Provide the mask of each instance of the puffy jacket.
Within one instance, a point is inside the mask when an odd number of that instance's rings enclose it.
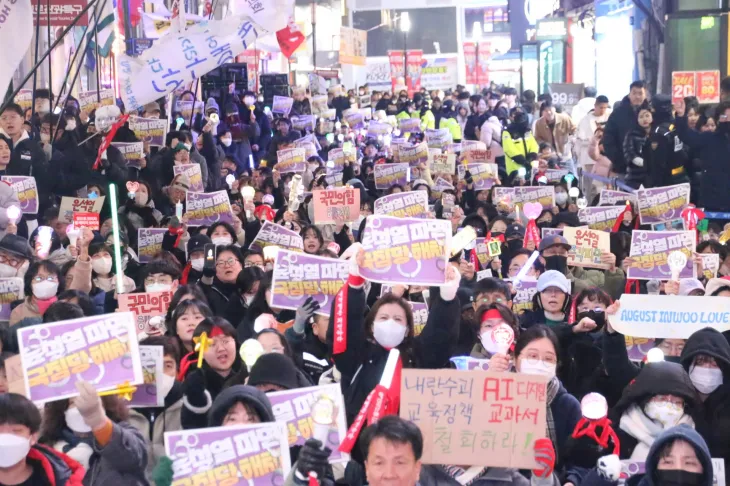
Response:
[[[635,125],[637,110],[631,105],[628,95],[621,102],[620,106],[611,113],[605,126],[603,141],[606,156],[611,160],[616,173],[622,174],[626,173],[626,168],[627,162],[624,157],[623,144],[627,134]]]
[[[514,138],[507,129],[502,132],[502,146],[505,156],[505,161],[506,171],[508,175],[516,171],[521,167],[528,169],[523,163],[514,160],[521,157],[525,163],[529,161],[528,155],[533,153],[536,158],[539,151],[539,147],[537,142],[531,132],[526,132],[522,138]]]
[[[635,124],[634,128],[626,134],[623,146],[623,153],[626,163],[627,175],[626,182],[632,187],[636,189],[646,182],[648,170],[648,136],[645,130]]]
[[[83,486],[108,486],[112,485],[145,486],[150,485],[145,476],[148,459],[148,454],[146,441],[139,431],[127,422],[113,423],[113,431],[110,441],[101,449],[95,440],[94,445],[95,454],[91,457],[89,469],[83,481]]]
[[[64,454],[54,450],[46,445],[36,444],[31,448],[26,457],[27,463],[40,465],[46,474],[46,479],[51,486],[81,486],[86,472],[80,464]]]
[[[462,134],[461,127],[455,118],[451,118],[441,117],[439,124],[439,129],[448,129],[451,135],[453,141],[457,141],[462,139]]]

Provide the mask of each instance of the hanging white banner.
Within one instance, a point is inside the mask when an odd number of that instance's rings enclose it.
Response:
[[[152,47],[136,58],[123,54],[119,56],[119,70],[120,94],[128,113],[135,110],[170,93],[180,87],[193,81],[225,63],[231,62],[240,54],[252,45],[258,36],[259,27],[246,16],[238,15],[223,20],[205,21],[191,27],[184,32],[174,36],[165,36]]]
[[[30,0],[0,0],[0,46],[4,46],[0,51],[0,90],[0,96],[4,97],[7,90],[12,80],[13,75],[30,46],[33,29],[33,14]]]

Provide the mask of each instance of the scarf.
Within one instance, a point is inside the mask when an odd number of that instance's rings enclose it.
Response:
[[[450,465],[443,465],[444,470],[449,476],[460,484],[466,486],[472,485],[487,473],[487,468],[475,466],[465,469],[463,467]]]
[[[638,461],[646,461],[650,448],[655,440],[665,429],[662,424],[647,417],[641,408],[637,405],[633,403],[622,415],[620,421],[620,429],[638,441],[631,455],[630,459]],[[686,424],[694,428],[694,423],[692,418],[685,413],[675,425]]]
[[[548,382],[547,389],[546,425],[547,429],[546,432],[547,435],[553,443],[555,451],[555,462],[558,463],[558,450],[559,450],[556,431],[555,423],[551,408],[552,403],[556,397],[560,389],[560,383],[557,377],[554,377]]]

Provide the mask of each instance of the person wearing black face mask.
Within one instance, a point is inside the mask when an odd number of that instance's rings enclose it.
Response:
[[[703,162],[703,171],[700,182],[702,189],[699,193],[698,207],[702,207],[707,211],[730,211],[730,193],[727,189],[730,185],[730,173],[727,169],[726,161],[730,159],[730,144],[727,140],[730,136],[730,102],[724,101],[716,109],[717,122],[717,128],[715,132],[698,132],[689,128],[683,101],[677,106],[676,117],[677,134],[680,140],[696,153]]]
[[[622,269],[616,267],[616,256],[609,252],[604,252],[602,256],[602,262],[608,266],[607,270],[586,269],[581,267],[568,267],[568,252],[572,247],[562,235],[551,235],[542,239],[539,248],[540,253],[545,262],[546,270],[557,270],[568,278],[571,282],[575,291],[580,292],[585,289],[594,286],[602,288],[613,298],[617,300],[624,291],[625,275]]]
[[[652,445],[646,460],[646,471],[644,476],[638,484],[642,486],[652,485],[665,486],[709,486],[713,484],[713,474],[711,458],[708,447],[701,435],[688,425],[680,425],[671,428],[659,435]]]

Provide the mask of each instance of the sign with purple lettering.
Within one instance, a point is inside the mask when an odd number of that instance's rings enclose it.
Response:
[[[290,97],[276,96],[276,94],[273,98],[273,104],[272,102],[271,112],[275,114],[280,114],[284,116],[284,117],[288,116],[293,106],[294,99]]]
[[[307,167],[306,149],[302,148],[288,148],[290,149],[278,150],[277,153],[277,163],[275,167],[281,174],[290,173],[301,173],[306,171]]]
[[[631,361],[643,361],[650,349],[654,347],[655,343],[655,340],[650,338],[644,338],[628,336],[625,336],[626,347],[628,356]]]
[[[636,190],[637,194],[640,219],[640,224],[646,224],[657,223],[680,218],[683,209],[689,205],[690,191],[690,183],[684,183],[670,186]]]
[[[581,222],[587,224],[591,229],[611,232],[614,225],[618,217],[622,214],[625,209],[625,205],[623,206],[611,206],[589,207],[583,209],[579,209],[578,213],[578,217]]]
[[[565,175],[571,172],[566,169],[546,169],[543,174],[545,176],[547,184],[559,183]],[[536,167],[531,170],[531,179],[534,179],[536,175],[540,172]]]
[[[624,206],[627,200],[635,204],[639,202],[636,194],[627,192],[607,189],[601,189],[598,206],[611,205],[620,205]]]
[[[153,346],[139,345],[141,363],[143,375],[143,383],[137,386],[137,389],[132,396],[131,401],[127,403],[129,407],[139,408],[160,407],[164,406],[165,394],[158,392],[164,389],[163,384],[165,379],[164,370],[164,352],[162,346]],[[168,379],[174,379],[173,376]]]
[[[24,297],[24,283],[22,278],[16,277],[10,278],[0,278],[0,322],[4,321],[8,321],[12,310],[10,305],[14,302]]]
[[[428,145],[424,142],[414,145],[400,145],[398,148],[398,162],[403,163],[407,163],[411,167],[417,167],[428,162],[429,156],[429,150]]]
[[[277,246],[281,248],[296,251],[303,251],[303,239],[298,233],[268,221],[265,221],[254,240],[250,245],[251,249],[257,249],[261,251],[268,246]]]
[[[428,215],[428,194],[424,191],[412,191],[397,193],[381,197],[376,200],[374,206],[374,214],[404,218],[409,217],[426,218]]]
[[[537,280],[532,277],[522,279],[518,282],[513,282],[512,279],[507,279],[513,291],[513,305],[512,309],[515,314],[522,314],[523,312],[533,310],[533,298],[537,291]]]
[[[214,223],[220,221],[232,224],[233,220],[233,215],[228,194],[224,189],[213,193],[196,193],[189,190],[186,194],[186,207],[187,223],[189,227],[204,226],[209,226]]]
[[[147,263],[162,251],[162,243],[164,236],[169,230],[166,228],[138,228],[138,257],[140,263]]]
[[[184,174],[189,178],[190,184],[189,191],[194,192],[203,193],[205,189],[202,178],[202,174],[200,165],[196,163],[190,164],[173,165],[173,169],[174,175]]]
[[[231,486],[270,486],[276,484],[283,484],[291,469],[291,463],[286,424],[279,422],[268,422],[251,425],[233,425],[168,432],[164,436],[166,454],[173,462],[173,484],[178,485],[193,484],[202,477],[214,477],[213,484],[224,483]]]
[[[403,187],[410,181],[410,169],[408,163],[389,163],[387,164],[376,164],[374,167],[374,176],[376,188],[380,190],[388,189],[394,185],[399,185]]]
[[[137,339],[134,316],[131,312],[117,312],[109,314],[38,325],[19,329],[17,333],[25,384],[31,400],[40,404],[77,396],[76,380],[89,381],[99,391],[114,390],[119,385],[137,385],[144,382]]]
[[[37,185],[34,177],[26,176],[2,176],[2,181],[9,183],[17,196],[20,204],[20,208],[23,214],[37,214],[39,205]]]
[[[554,186],[522,186],[520,187],[494,187],[493,192],[493,200],[497,203],[504,203],[513,208],[515,204],[521,204],[529,202],[539,202],[545,210],[555,206],[555,199]]]
[[[164,147],[169,125],[168,119],[144,118],[132,116],[129,119],[129,128],[134,132],[136,137],[143,142],[147,142],[154,147]]]
[[[288,447],[301,446],[310,438],[315,438],[321,441],[333,451],[328,458],[330,463],[348,462],[349,455],[341,452],[337,449],[347,433],[347,426],[345,414],[345,405],[339,384],[334,384],[274,392],[266,394],[272,406],[276,422],[286,424],[289,433],[288,438]],[[333,421],[329,424],[318,424],[313,421],[312,414],[312,409],[318,402],[325,405],[337,415],[330,415]]]
[[[692,256],[695,251],[695,231],[653,231],[633,230],[632,235],[630,254],[628,258],[628,266],[627,278],[631,279],[648,280],[652,279],[667,280],[672,279],[672,271],[668,263],[668,255],[675,251],[681,251],[688,258],[685,267],[680,271],[679,278],[696,278],[696,268],[693,262]]]
[[[332,301],[348,277],[349,273],[349,262],[345,260],[334,259],[285,250],[279,250],[275,259],[271,286],[272,294],[270,305],[278,308],[298,310],[310,296],[320,304],[320,314],[329,315]]]
[[[364,264],[360,268],[361,275],[368,280],[382,283],[412,285],[443,285],[446,281],[446,267],[448,263],[448,251],[452,230],[450,221],[430,219],[402,218],[375,215],[368,216],[362,242],[365,252]]]
[[[549,236],[556,235],[562,235],[563,233],[563,229],[561,228],[541,228],[541,238],[543,239]]]
[[[413,316],[414,324],[414,335],[416,336],[420,335],[423,329],[427,322],[428,318],[429,309],[427,304],[423,302],[416,302],[408,301],[409,306],[410,305]]]
[[[459,180],[465,182],[465,174],[468,169],[472,177],[474,185],[474,190],[487,190],[492,188],[498,181],[498,168],[497,164],[476,163],[467,164],[462,164],[458,165],[457,170],[459,176]]]
[[[404,119],[399,119],[398,128],[401,132],[406,133],[421,133],[421,120],[418,118],[402,118]]]

